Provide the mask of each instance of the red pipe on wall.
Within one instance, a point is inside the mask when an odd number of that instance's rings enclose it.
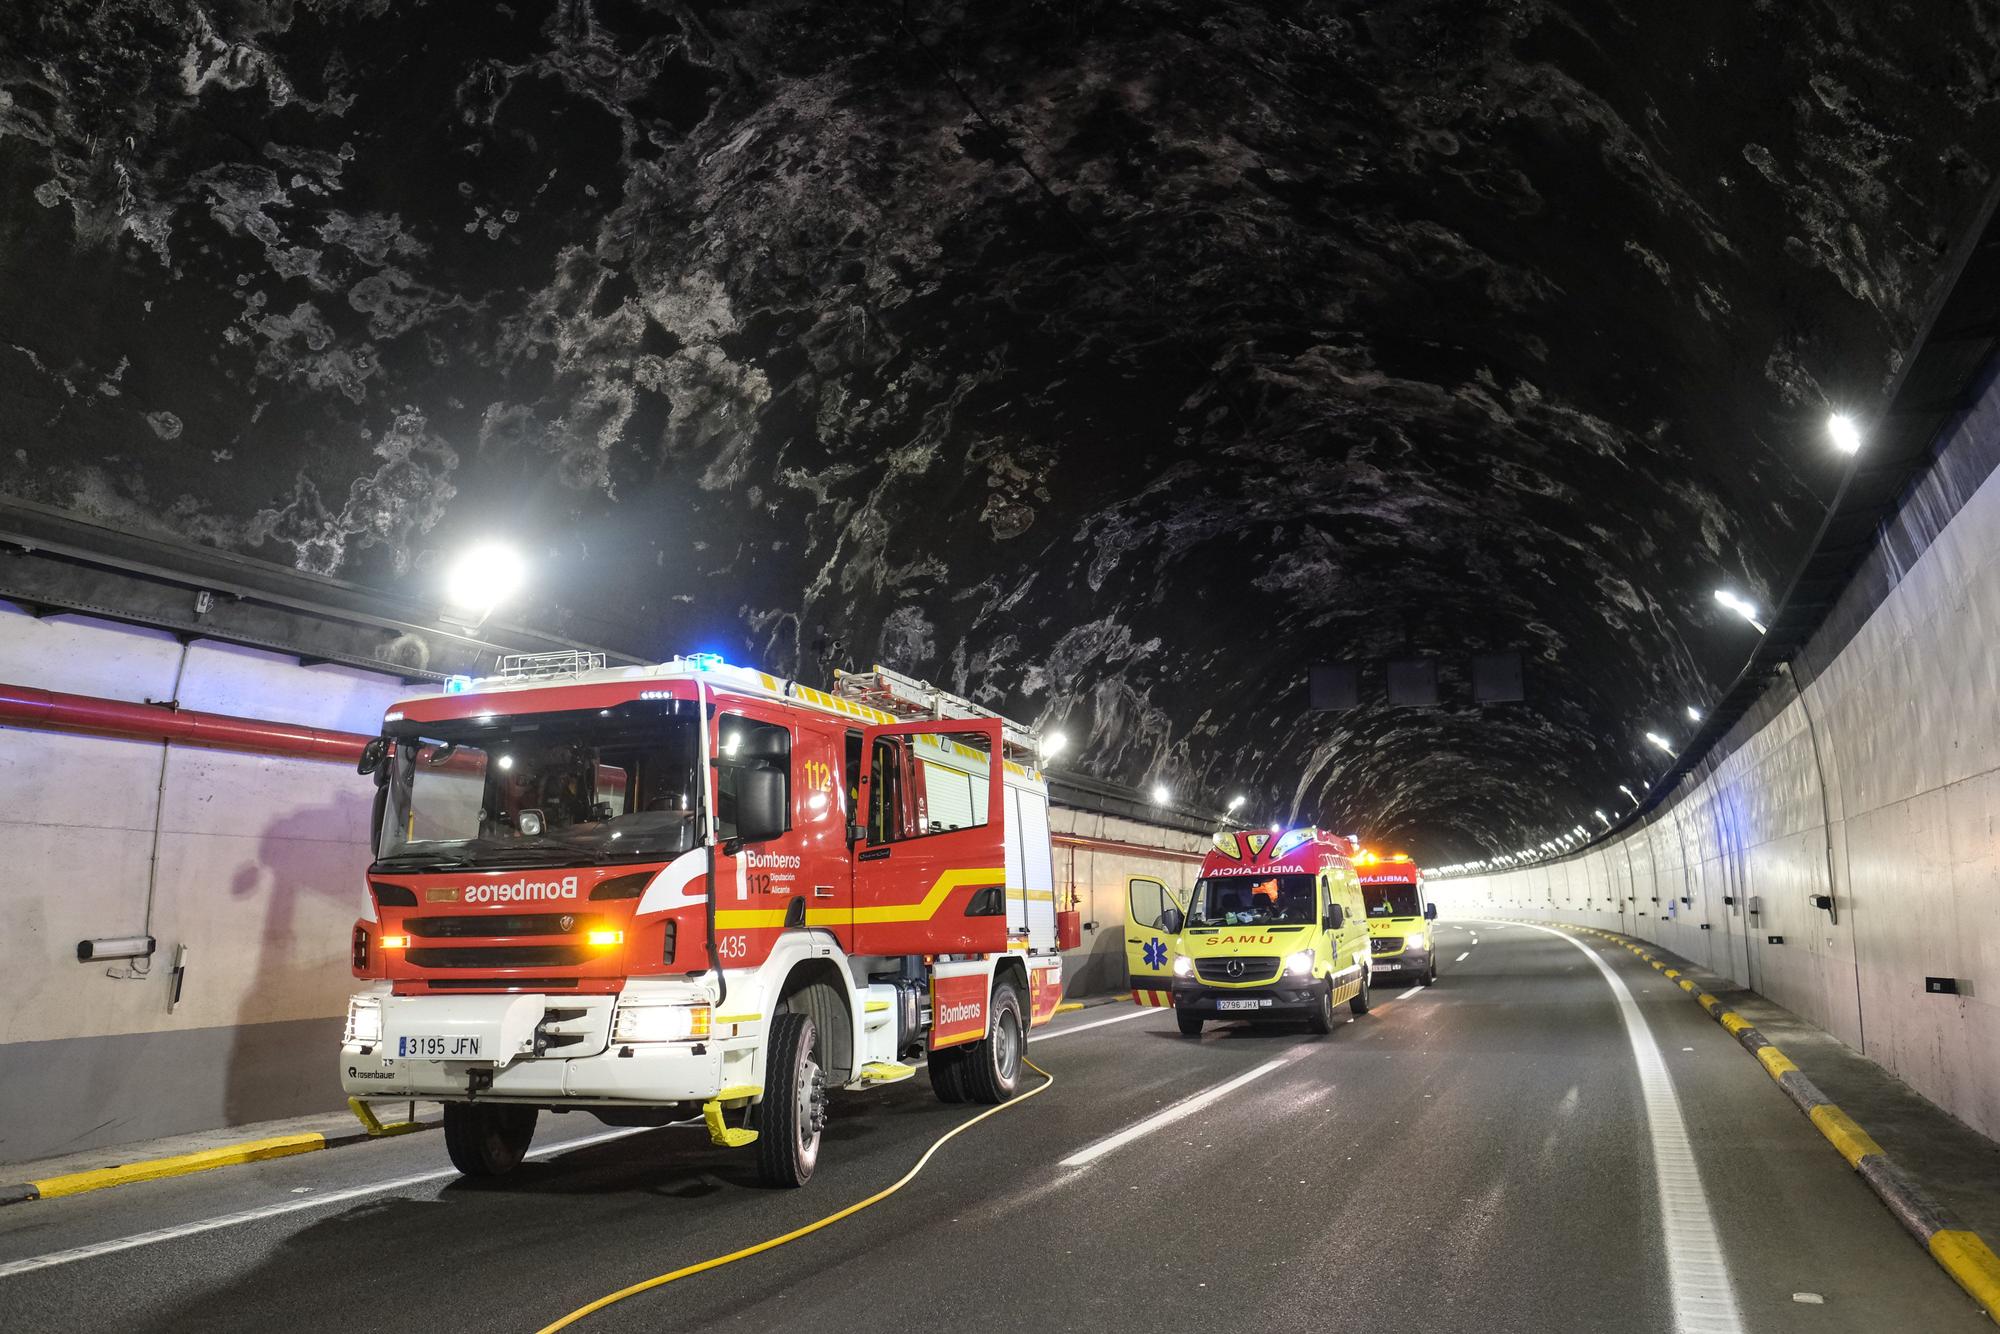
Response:
[[[1111,839],[1057,832],[1052,832],[1051,839],[1055,845],[1094,851],[1158,859],[1175,860],[1198,864],[1204,859],[1205,853],[1153,847]]]
[[[0,724],[72,731],[355,764],[370,736],[178,708],[174,706],[126,702],[0,683]]]
[[[370,736],[242,717],[186,710],[164,705],[126,702],[0,683],[0,725],[35,727],[349,763],[355,763]],[[1199,863],[1204,853],[1148,846],[1106,838],[1057,832],[1050,835],[1057,846],[1131,856]]]

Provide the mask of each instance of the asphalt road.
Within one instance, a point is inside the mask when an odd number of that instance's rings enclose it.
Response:
[[[1065,1015],[1030,1046],[1056,1085],[957,1138],[900,1195],[799,1242],[634,1298],[581,1322],[580,1331],[1035,1329],[1161,1334],[1169,1330],[1677,1331],[1716,1328],[1674,1297],[1690,1217],[1713,1226],[1743,1331],[1991,1330],[1749,1056],[1680,992],[1622,950],[1588,946],[1622,981],[1670,1077],[1649,1102],[1616,988],[1575,944],[1529,927],[1440,923],[1447,963],[1439,987],[1409,995],[1379,990],[1374,1011],[1317,1040],[1300,1028],[1213,1027],[1197,1042],[1177,1036],[1170,1015],[1108,1005]],[[503,1184],[476,1188],[452,1176],[435,1133],[0,1210],[0,1331],[532,1331],[593,1298],[642,1278],[760,1241],[845,1206],[890,1182],[969,1111],[935,1103],[922,1076],[899,1087],[840,1099],[815,1181],[796,1193],[760,1190],[745,1156],[712,1148],[697,1129],[611,1132],[580,1115],[542,1118],[542,1158]],[[1699,1179],[1667,1190],[1678,1224],[1663,1222],[1658,1122],[1672,1112],[1684,1127]],[[1197,1094],[1208,1099],[1177,1120],[1145,1123]]]

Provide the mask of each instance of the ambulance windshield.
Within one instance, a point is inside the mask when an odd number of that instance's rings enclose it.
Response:
[[[1416,917],[1422,915],[1417,886],[1409,883],[1386,883],[1382,884],[1363,884],[1363,891],[1369,918]]]
[[[1249,925],[1310,925],[1317,921],[1314,877],[1306,874],[1284,874],[1263,877],[1249,876],[1203,878],[1198,880],[1188,909],[1187,926],[1191,928]]]
[[[397,737],[384,793],[377,857],[385,867],[410,870],[642,861],[673,857],[696,846],[697,740],[692,718],[591,710],[582,714],[547,714],[423,725],[419,735]]]

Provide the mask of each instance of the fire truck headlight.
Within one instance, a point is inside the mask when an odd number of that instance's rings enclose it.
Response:
[[[350,998],[343,1039],[344,1043],[374,1044],[381,1041],[382,1031],[380,998],[358,996]]]
[[[1311,974],[1316,958],[1315,951],[1309,948],[1294,953],[1286,959],[1286,972],[1291,975],[1303,977]]]
[[[615,1015],[612,1036],[613,1043],[671,1042],[703,1040],[709,1037],[711,1028],[711,1011],[708,1005],[620,1004]]]
[[[1179,955],[1173,960],[1172,969],[1173,974],[1178,977],[1188,977],[1194,974],[1194,964],[1192,958],[1186,955]]]

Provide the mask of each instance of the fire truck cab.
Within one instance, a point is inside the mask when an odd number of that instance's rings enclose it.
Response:
[[[1356,1015],[1370,1007],[1369,953],[1360,887],[1348,855],[1350,843],[1310,827],[1281,833],[1224,832],[1217,835],[1184,911],[1167,910],[1164,925],[1173,936],[1170,997],[1182,1035],[1198,1036],[1207,1020],[1302,1018],[1320,1035],[1332,1032],[1336,1007],[1345,1001]]]
[[[840,675],[831,693],[703,656],[611,669],[595,654],[510,656],[497,674],[394,705],[360,765],[377,783],[367,908],[351,934],[352,972],[366,984],[351,1000],[339,1061],[347,1093],[443,1099],[449,1157],[468,1176],[510,1171],[527,1151],[539,1110],[587,1110],[611,1125],[661,1125],[699,1113],[715,1144],[754,1147],[762,1178],[797,1186],[813,1174],[831,1090],[904,1081],[923,1054],[938,1098],[1000,1103],[1017,1090],[1030,1029],[1052,1017],[1061,993],[1046,796],[1034,736],[987,710],[885,669]]]

